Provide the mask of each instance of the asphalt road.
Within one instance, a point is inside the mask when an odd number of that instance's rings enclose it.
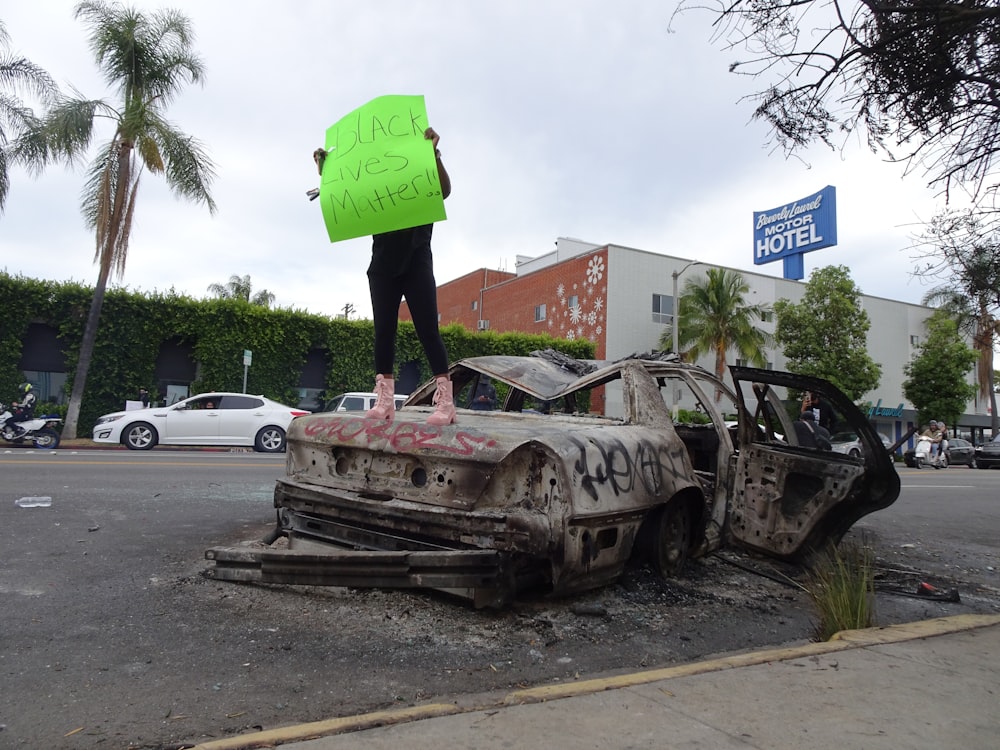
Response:
[[[284,472],[284,457],[239,451],[0,451],[0,528],[3,562],[0,568],[0,748],[179,748],[194,740],[384,707],[387,702],[506,687],[695,658],[727,650],[777,644],[804,637],[810,615],[801,598],[766,580],[759,584],[720,563],[699,567],[693,579],[658,588],[641,578],[588,599],[604,616],[578,616],[572,603],[532,603],[503,614],[476,613],[452,602],[418,594],[394,592],[363,593],[299,588],[238,586],[204,579],[204,549],[262,537],[271,526],[273,481]],[[893,507],[865,519],[851,533],[872,538],[889,568],[923,571],[937,581],[962,588],[962,604],[917,601],[901,614],[915,619],[952,613],[1000,611],[997,543],[1000,526],[1000,471],[902,469],[902,496]],[[22,508],[15,503],[23,496],[50,496],[51,507]]]

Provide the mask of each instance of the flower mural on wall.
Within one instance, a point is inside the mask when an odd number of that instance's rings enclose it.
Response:
[[[605,268],[604,260],[600,255],[596,255],[588,262],[587,275],[587,280],[591,285],[595,285],[602,280]]]
[[[563,278],[555,286],[556,299],[552,304],[552,309],[562,311],[549,319],[548,324],[552,334],[571,340],[583,338],[594,341],[598,340],[603,334],[605,299],[607,292],[606,284],[602,284],[606,273],[606,260],[603,253],[596,253],[587,260],[585,267],[581,265],[576,266],[576,273],[582,273],[582,278]],[[583,294],[579,298],[576,294],[578,290]]]

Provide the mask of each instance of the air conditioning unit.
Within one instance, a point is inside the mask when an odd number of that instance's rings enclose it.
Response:
[[[481,331],[488,330],[489,328],[489,320],[478,319],[477,329]]]

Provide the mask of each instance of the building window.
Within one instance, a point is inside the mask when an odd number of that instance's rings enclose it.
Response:
[[[774,315],[772,311],[767,311],[762,314],[762,322],[765,322],[769,323],[774,321]]]
[[[572,295],[568,297],[568,309],[579,308],[578,296],[576,295]]]
[[[543,304],[535,306],[534,319],[535,322],[543,322],[546,318],[546,304]]]
[[[655,323],[668,324],[672,323],[673,309],[673,299],[671,295],[656,294],[652,294],[652,320]]]
[[[917,347],[920,343],[920,339],[919,335],[910,335],[910,345],[913,347]]]
[[[478,308],[478,300],[473,300],[471,304],[471,310],[475,312]]]

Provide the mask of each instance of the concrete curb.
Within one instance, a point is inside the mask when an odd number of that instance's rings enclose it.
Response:
[[[393,709],[296,725],[211,741],[194,746],[193,750],[251,750],[289,743],[311,740],[326,736],[462,713],[500,709],[510,706],[544,702],[700,674],[873,646],[896,643],[961,632],[1000,624],[1000,615],[959,615],[884,627],[845,631],[835,634],[830,641],[743,653],[678,666],[568,683],[541,686],[510,692],[498,701],[471,705],[436,703],[399,709]]]

